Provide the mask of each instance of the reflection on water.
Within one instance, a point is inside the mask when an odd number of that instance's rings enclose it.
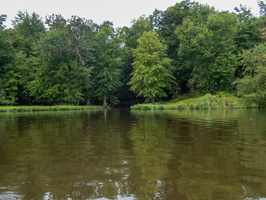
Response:
[[[184,111],[145,111],[109,110],[107,111],[81,111],[14,113],[0,113],[0,199],[21,199],[25,200],[36,199],[65,199],[69,200],[84,199],[97,199],[101,200],[116,199],[132,200],[137,199],[179,199],[183,200],[212,199],[234,199],[239,200],[266,199],[266,117],[265,110],[228,110]]]

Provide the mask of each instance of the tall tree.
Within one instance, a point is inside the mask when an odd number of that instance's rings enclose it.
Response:
[[[66,23],[63,21],[60,26],[53,26],[46,34],[36,45],[36,50],[39,55],[37,59],[33,59],[32,62],[34,71],[31,73],[32,79],[28,85],[31,95],[35,97],[37,102],[60,103],[67,102],[71,103],[78,102],[83,100],[83,92],[88,86],[90,79],[92,56],[91,39],[91,31],[90,22],[75,16],[74,16]]]
[[[36,56],[34,50],[35,44],[42,36],[45,32],[45,28],[41,18],[38,14],[34,13],[30,14],[27,12],[23,12],[19,11],[13,22],[14,29],[9,29],[12,40],[12,46],[16,51],[12,65],[10,65],[8,70],[10,74],[13,74],[9,80],[13,98],[18,102],[24,104],[29,101],[29,105],[31,102],[29,94],[26,86],[28,78],[30,74],[29,73],[31,70],[31,66],[27,64],[27,59],[33,56]]]
[[[154,28],[157,33],[165,40],[168,47],[167,53],[169,57],[173,60],[173,73],[176,79],[176,84],[174,90],[175,90],[174,95],[176,96],[180,93],[185,93],[189,91],[187,84],[189,77],[192,71],[186,67],[180,59],[178,55],[178,51],[180,44],[180,39],[176,37],[175,30],[183,24],[184,19],[188,18],[188,17],[192,20],[197,23],[203,23],[207,21],[208,17],[212,14],[216,13],[213,7],[206,5],[200,4],[196,2],[188,0],[183,1],[174,5],[168,8],[164,11],[160,11],[156,10],[153,14],[153,18]]]
[[[15,53],[13,48],[12,45],[10,35],[8,30],[0,30],[0,104],[14,104],[16,100],[15,96],[13,95],[13,91],[18,89],[14,86],[11,80],[13,80],[13,75],[12,71],[13,65],[13,61],[15,57]]]
[[[223,13],[211,14],[205,23],[194,22],[193,19],[188,18],[184,20],[183,25],[176,30],[177,37],[180,41],[180,45],[178,54],[179,58],[182,62],[180,64],[184,66],[192,73],[188,83],[191,91],[196,91],[202,93],[211,93],[219,91],[226,91],[228,92],[232,89],[231,84],[234,80],[234,76],[237,64],[237,58],[235,54],[236,49],[235,42],[237,20],[234,14]]]
[[[159,39],[158,35],[154,32],[150,31],[151,32],[145,32],[142,37],[138,40],[138,44],[137,48],[133,50],[134,63],[133,64],[134,69],[132,73],[132,77],[128,84],[131,85],[131,90],[135,92],[138,96],[142,96],[149,100],[153,103],[155,102],[155,97],[166,97],[167,95],[164,89],[169,89],[173,81],[173,77],[171,74],[171,61],[166,55],[167,46],[162,43]]]
[[[12,48],[11,30],[5,30],[5,26],[4,23],[6,20],[7,16],[5,15],[0,15],[0,104],[15,104],[17,99],[17,89],[18,91],[17,84],[16,75],[13,64],[15,59],[15,52],[13,46]]]
[[[235,37],[235,42],[237,46],[237,52],[242,53],[242,51],[253,47],[259,43],[260,42],[259,33],[260,35],[259,27],[258,18],[253,15],[250,9],[247,9],[246,6],[240,5],[240,6],[235,8],[235,10],[237,14],[237,21],[238,19],[237,28],[237,33]]]
[[[105,21],[100,27],[96,35],[97,47],[95,50],[95,53],[97,62],[93,70],[93,77],[95,78],[94,85],[94,96],[99,100],[103,101],[103,106],[107,106],[108,102],[113,104],[117,103],[117,98],[116,93],[118,89],[121,85],[121,53],[120,42],[115,31],[111,22]]]
[[[38,14],[34,12],[31,15],[27,12],[23,12],[19,11],[17,14],[17,17],[14,18],[16,19],[12,21],[14,27],[16,31],[14,37],[14,48],[15,46],[17,50],[20,50],[24,52],[27,56],[28,58],[31,54],[32,56],[33,45],[35,41],[40,39],[43,33],[44,35],[45,31],[45,27],[43,22],[41,18]]]
[[[133,20],[132,23],[131,27],[124,27],[119,30],[119,36],[122,42],[121,48],[122,48],[121,60],[123,65],[121,69],[121,79],[122,85],[119,90],[118,95],[119,100],[128,106],[143,101],[142,97],[138,98],[137,98],[135,93],[130,90],[130,86],[126,84],[130,81],[132,70],[133,72],[133,60],[132,49],[136,49],[138,44],[137,40],[142,36],[144,32],[151,31],[153,30],[152,18],[150,17],[140,16],[137,20]]]

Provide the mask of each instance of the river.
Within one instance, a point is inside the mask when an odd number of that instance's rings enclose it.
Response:
[[[23,200],[109,200],[113,199],[126,200],[167,199],[172,200],[262,200],[266,200],[266,109],[209,110],[159,111],[132,111],[123,109],[100,111],[68,111],[34,112],[0,113],[0,200],[18,199]]]

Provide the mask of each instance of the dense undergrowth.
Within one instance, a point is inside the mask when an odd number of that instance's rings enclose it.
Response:
[[[79,106],[67,105],[64,105],[60,106],[0,106],[0,112],[21,112],[38,111],[50,111],[67,110],[93,110],[100,109],[104,109],[107,107],[101,106]]]
[[[258,108],[263,106],[262,103],[258,102],[251,101],[247,99],[239,98],[229,94],[220,93],[216,95],[207,94],[203,96],[195,98],[191,98],[179,101],[175,101],[168,103],[143,104],[139,104],[132,106],[131,105],[131,109],[136,110],[159,110],[170,109],[174,110],[195,109],[230,109],[251,108]]]

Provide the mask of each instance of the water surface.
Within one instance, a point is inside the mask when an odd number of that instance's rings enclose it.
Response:
[[[184,111],[145,111],[110,110],[106,111],[63,111],[16,113],[0,113],[0,199],[43,200],[51,199],[56,200],[97,199],[101,200],[118,199],[132,200],[145,199],[176,199],[183,200],[232,199],[237,200],[266,199],[266,110],[228,110]]]

